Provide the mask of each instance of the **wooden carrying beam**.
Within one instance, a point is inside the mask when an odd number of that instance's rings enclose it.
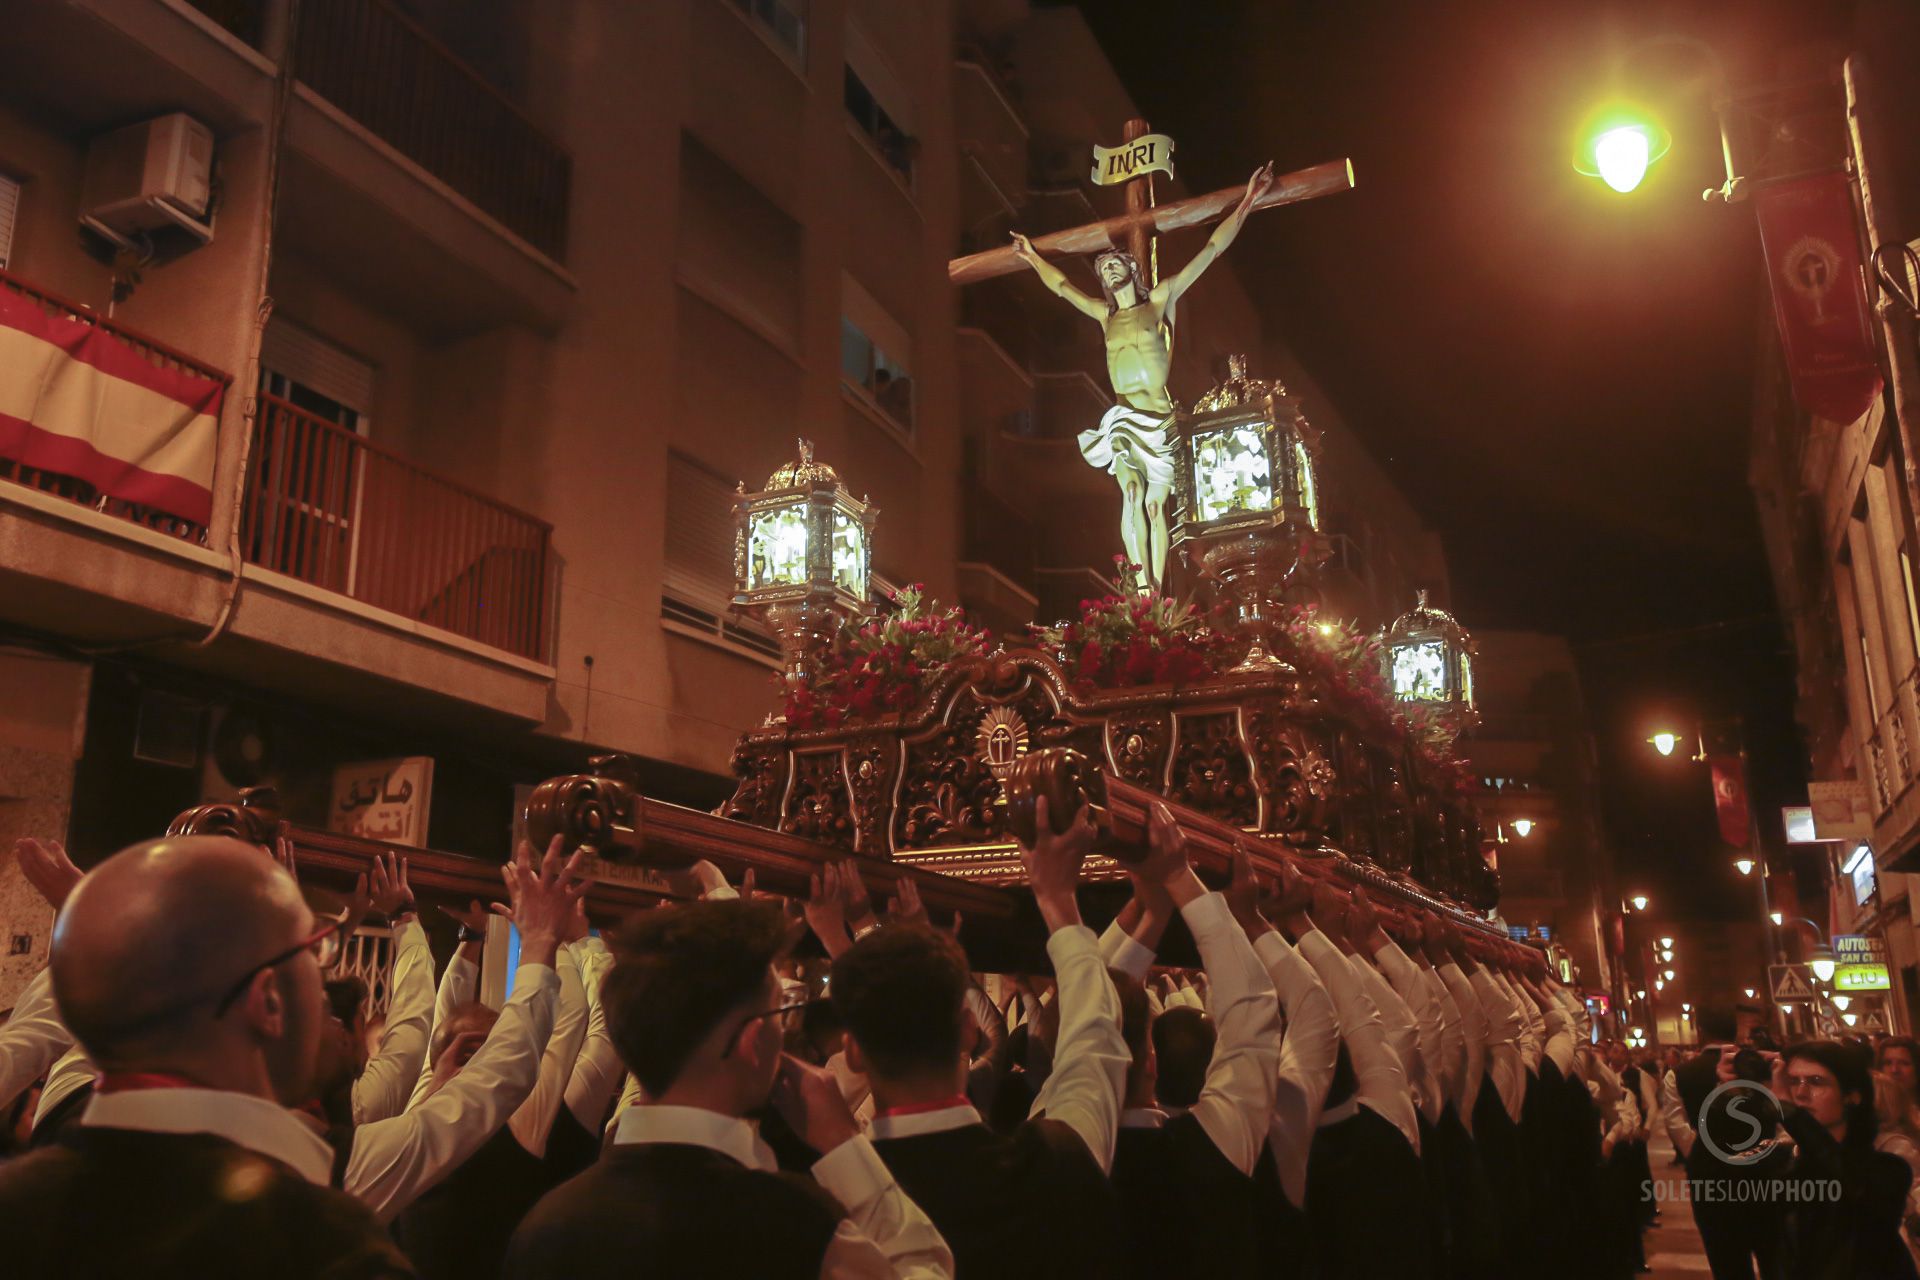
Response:
[[[1127,243],[1130,232],[1143,220],[1151,232],[1162,233],[1206,225],[1224,217],[1246,193],[1242,185],[1149,208],[1143,218],[1129,213],[1032,239],[1034,250],[1046,256],[1085,255],[1122,247]],[[1351,160],[1341,159],[1276,176],[1270,189],[1254,203],[1255,210],[1300,202],[1353,189],[1355,183]],[[968,285],[1026,269],[1009,245],[949,260],[949,279],[955,285]]]

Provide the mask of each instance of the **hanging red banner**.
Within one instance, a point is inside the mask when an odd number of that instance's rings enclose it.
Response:
[[[1806,410],[1835,423],[1850,423],[1863,415],[1879,395],[1882,387],[1855,224],[1850,179],[1841,171],[1782,180],[1759,188],[1754,200],[1775,315],[1796,402]]]
[[[1716,755],[1708,757],[1713,791],[1721,836],[1726,843],[1735,848],[1747,848],[1750,842],[1751,833],[1744,764],[1738,755]]]

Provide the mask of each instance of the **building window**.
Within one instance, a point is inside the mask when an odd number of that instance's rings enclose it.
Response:
[[[775,43],[790,52],[796,60],[805,63],[807,0],[734,0],[735,7],[771,36]]]
[[[778,666],[781,654],[780,646],[763,627],[730,613],[734,581],[734,486],[718,473],[691,458],[670,453],[665,556],[661,609],[662,622],[670,629],[713,644],[765,665]]]
[[[906,331],[873,297],[849,276],[843,276],[841,355],[843,381],[881,411],[892,422],[911,435],[914,421],[914,390],[911,375],[912,359],[910,339]]]
[[[1915,654],[1920,656],[1920,608],[1916,604],[1915,584],[1911,558],[1907,547],[1903,543],[1899,552],[1903,588],[1910,634]]]
[[[11,259],[11,250],[21,188],[20,183],[0,173],[0,269],[7,269]]]
[[[873,143],[883,160],[905,181],[911,181],[916,142],[888,111],[864,78],[850,65],[845,69],[844,100],[848,113]]]
[[[1867,636],[1864,631],[1857,631],[1857,641],[1867,693],[1869,714],[1876,722],[1879,718],[1881,710],[1874,674],[1872,657]]]

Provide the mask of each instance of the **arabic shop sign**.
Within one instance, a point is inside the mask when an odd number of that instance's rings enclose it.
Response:
[[[425,847],[430,809],[434,761],[426,756],[346,764],[335,769],[327,829],[337,833],[415,847]]]

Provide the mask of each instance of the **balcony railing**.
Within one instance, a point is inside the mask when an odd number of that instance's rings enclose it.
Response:
[[[231,386],[232,376],[125,326],[104,319],[83,304],[65,299],[4,270],[0,270],[0,288],[34,303],[48,314],[82,323],[109,334],[155,367],[193,374]],[[0,456],[0,479],[55,495],[160,532],[204,545],[208,534],[205,527],[144,506],[101,495],[90,482],[71,476],[24,466]]]
[[[249,469],[242,529],[246,558],[256,565],[534,661],[546,660],[549,525],[380,448],[354,433],[273,396],[263,394]]]
[[[1915,775],[1908,725],[1917,719],[1915,682],[1920,670],[1910,672],[1896,687],[1893,703],[1880,714],[1867,741],[1867,748],[1876,816],[1884,814],[1904,792]]]
[[[295,57],[299,79],[550,258],[562,259],[566,247],[571,156],[546,136],[502,93],[386,0],[302,0]]]

